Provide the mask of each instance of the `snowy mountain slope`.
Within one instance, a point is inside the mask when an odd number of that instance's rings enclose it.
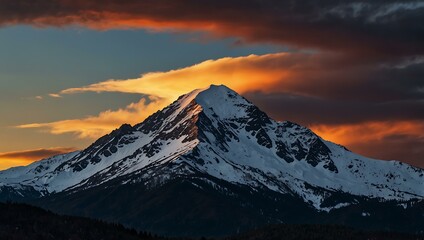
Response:
[[[48,190],[48,182],[44,181],[46,175],[53,171],[61,164],[71,159],[79,153],[78,151],[55,156],[31,163],[30,165],[22,167],[14,167],[0,172],[0,199],[2,199],[2,195],[6,195],[5,198],[10,199],[22,198],[28,195],[32,197],[39,197],[50,193]]]
[[[4,171],[0,171],[0,185],[11,186],[26,185],[34,187],[39,191],[47,193],[58,192],[75,185],[96,175],[106,171],[120,162],[125,161],[126,170],[111,176],[109,174],[108,179],[139,169],[157,160],[168,157],[167,155],[173,155],[177,156],[183,153],[186,146],[193,145],[193,143],[183,143],[176,141],[170,141],[167,143],[169,147],[168,150],[156,155],[156,158],[148,159],[155,147],[154,141],[158,141],[156,135],[160,132],[161,134],[172,133],[171,125],[179,123],[164,123],[160,128],[153,132],[149,132],[145,130],[149,127],[144,123],[137,132],[132,126],[126,124],[99,139],[86,149],[80,152],[76,152],[68,155],[61,155],[39,161],[25,167],[12,168]],[[184,102],[184,99],[190,98],[190,96],[184,96],[181,100],[168,108],[168,119],[172,121],[174,118],[178,117],[177,121],[181,121],[182,116],[189,111],[181,112],[177,111],[183,109],[190,101]],[[35,175],[31,173],[34,168],[39,168],[48,165],[40,172]],[[192,94],[194,97],[197,91],[193,91]]]
[[[265,188],[281,194],[287,194],[301,197],[305,203],[311,204],[314,208],[327,211],[356,203],[352,201],[337,201],[330,205],[323,203],[336,193],[341,192],[355,196],[403,201],[424,198],[424,170],[394,161],[383,161],[371,159],[355,154],[336,144],[324,140],[306,128],[290,122],[275,122],[251,103],[227,87],[211,85],[208,89],[196,90],[184,95],[163,110],[157,112],[141,123],[134,126],[124,124],[120,128],[101,138],[83,151],[48,159],[23,167],[0,172],[0,185],[9,190],[25,186],[40,192],[40,196],[65,190],[75,192],[105,184],[115,179],[123,179],[120,184],[144,182],[152,187],[162,185],[178,176],[195,176],[199,173],[234,184],[242,185],[255,189]],[[205,182],[217,185],[209,179],[203,178]],[[33,174],[37,167],[42,170]]]

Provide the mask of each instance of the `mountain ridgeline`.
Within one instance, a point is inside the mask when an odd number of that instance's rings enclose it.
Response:
[[[307,128],[291,122],[278,122],[273,120],[249,101],[227,87],[213,85],[206,89],[196,90],[182,96],[170,105],[135,126],[126,124],[99,139],[84,150],[57,156],[36,162],[24,167],[13,168],[0,172],[0,200],[23,201],[62,213],[91,217],[121,223],[128,226],[164,235],[183,236],[216,236],[236,233],[268,224],[285,223],[338,223],[365,229],[374,229],[419,232],[424,230],[424,170],[396,161],[386,161],[371,159],[354,153],[339,145],[324,140]]]

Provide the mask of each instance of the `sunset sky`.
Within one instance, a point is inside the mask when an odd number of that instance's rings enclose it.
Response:
[[[148,0],[0,0],[0,169],[27,164],[45,157],[84,148],[96,139],[125,123],[135,124],[167,105],[184,93],[213,84],[224,84],[243,95],[276,120],[289,120],[310,127],[323,138],[344,145],[351,150],[369,157],[387,160],[399,160],[424,168],[424,1],[368,1],[302,0],[286,1],[236,0],[216,1],[170,0],[156,1]]]

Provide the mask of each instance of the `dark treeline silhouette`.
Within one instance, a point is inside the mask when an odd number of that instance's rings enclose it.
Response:
[[[168,238],[158,237],[150,233],[144,232],[139,232],[133,229],[126,228],[120,224],[108,223],[103,221],[90,219],[81,217],[67,216],[59,215],[43,209],[24,204],[12,203],[0,203],[0,239],[5,240],[48,240],[50,239],[55,240],[59,239],[74,240],[114,240],[118,239],[127,240],[165,240]]]
[[[386,232],[365,232],[342,226],[332,225],[313,225],[291,224],[289,225],[282,224],[278,225],[274,225],[266,227],[233,237],[226,238],[223,240],[343,240],[416,240],[424,240],[424,235],[415,235],[402,233]]]
[[[42,240],[46,239],[89,240],[110,240],[114,239],[137,240],[190,240],[187,238],[170,238],[162,237],[146,232],[126,228],[120,224],[108,223],[102,221],[79,217],[59,215],[43,209],[24,204],[12,203],[0,203],[0,239],[11,240]],[[361,240],[365,239],[376,240],[423,240],[424,236],[385,232],[364,232],[341,226],[327,225],[288,225],[280,224],[259,229],[233,237],[219,238],[222,240],[300,240],[304,239],[336,240],[342,239],[349,240]],[[212,240],[212,238],[203,238],[191,238],[191,240],[207,239]]]

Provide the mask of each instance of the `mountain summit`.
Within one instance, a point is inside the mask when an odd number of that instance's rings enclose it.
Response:
[[[0,199],[29,201],[57,211],[107,219],[160,233],[178,235],[189,233],[204,235],[214,235],[225,234],[268,223],[324,222],[343,223],[363,227],[388,228],[381,219],[388,209],[396,209],[393,221],[399,221],[418,209],[423,213],[424,185],[424,170],[400,162],[376,160],[358,155],[341,146],[324,140],[307,128],[291,122],[278,122],[273,120],[246,99],[227,87],[211,85],[208,89],[195,90],[178,98],[175,102],[135,126],[126,124],[99,139],[83,151],[53,157],[22,167],[13,168],[0,172]],[[422,227],[423,214],[414,215],[421,221],[413,225],[400,230],[416,230]]]

